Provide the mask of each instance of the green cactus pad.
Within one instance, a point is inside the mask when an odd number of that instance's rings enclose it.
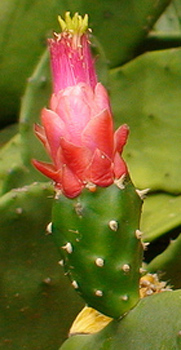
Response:
[[[108,326],[98,333],[91,335],[77,335],[72,337],[64,343],[60,350],[122,350],[181,350],[181,313],[179,312],[181,303],[181,290],[171,292],[165,292],[142,299],[135,308],[128,313],[125,317],[118,322],[116,321],[111,322]]]
[[[71,324],[75,316],[83,305],[82,301],[72,289],[66,277],[63,275],[61,266],[58,263],[59,257],[51,235],[47,235],[45,229],[51,218],[51,209],[53,197],[53,190],[49,183],[34,183],[34,184],[13,190],[7,193],[0,198],[0,215],[1,219],[0,228],[0,281],[0,350],[18,350],[22,349],[31,350],[39,349],[48,350],[53,350],[57,349],[65,339]]]
[[[143,206],[143,211],[141,219],[141,229],[143,232],[143,240],[147,241],[152,242],[165,234],[165,233],[170,231],[181,226],[181,195],[175,196],[165,193],[155,193],[157,194],[148,195],[145,200]]]
[[[134,187],[130,181],[127,181],[122,189],[115,185],[105,188],[99,188],[94,192],[85,189],[79,197],[71,200],[61,195],[55,200],[53,208],[53,234],[61,254],[65,272],[69,277],[73,286],[82,296],[88,304],[103,313],[114,318],[118,318],[136,304],[139,298],[139,282],[140,274],[139,270],[142,260],[142,246],[139,237],[140,232],[139,227],[140,213],[142,201],[137,194]]]
[[[180,232],[181,220],[181,195],[175,196],[164,193],[155,193],[147,196],[143,205],[143,212],[141,218],[141,229],[143,233],[143,241],[149,242],[153,243],[148,248],[148,259],[149,263],[146,269],[150,272],[161,272],[162,279],[169,282],[169,284],[177,288],[181,288],[181,256],[180,252],[181,246],[181,239],[179,236],[175,241],[175,239]]]
[[[163,277],[161,278],[166,281],[167,281],[176,288],[181,288],[181,233],[176,240],[171,240],[171,241],[169,245],[165,251],[153,259],[147,266],[147,270],[152,273],[155,272],[159,271]]]
[[[20,136],[21,135],[17,134],[11,138],[10,141],[5,144],[0,150],[0,159],[1,163],[0,176],[0,194],[4,194],[9,188],[9,187],[6,182],[9,182],[9,178],[16,167],[22,168],[22,162],[20,154],[20,144],[21,144],[20,140]],[[15,178],[17,179],[14,179],[16,184],[19,183],[19,178]]]
[[[180,135],[181,131],[181,119],[180,115],[181,105],[181,48],[146,53],[125,65],[110,72],[110,88],[113,111],[116,121],[116,125],[120,125],[121,120],[129,125],[131,133],[124,155],[129,167],[130,172],[135,184],[139,188],[149,188],[153,191],[163,191],[177,194],[180,193],[181,183],[180,169],[181,159],[181,139]]]

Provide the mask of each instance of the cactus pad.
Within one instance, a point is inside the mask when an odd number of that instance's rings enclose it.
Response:
[[[137,194],[131,182],[127,181],[122,189],[115,185],[105,188],[98,188],[94,193],[86,189],[79,197],[72,200],[68,199],[61,195],[57,199],[54,204],[53,211],[53,234],[61,254],[65,272],[70,278],[72,285],[82,296],[88,304],[103,313],[114,318],[118,318],[136,304],[139,298],[139,280],[140,274],[139,269],[141,265],[142,257],[142,247],[139,235],[139,222],[140,216],[141,200]]]

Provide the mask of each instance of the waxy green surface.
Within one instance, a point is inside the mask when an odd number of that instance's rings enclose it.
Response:
[[[61,348],[61,350],[123,350],[181,350],[181,336],[180,332],[181,328],[181,315],[179,311],[181,303],[181,292],[179,289],[178,291],[161,293],[156,295],[147,297],[141,300],[134,309],[129,312],[123,319],[118,322],[116,321],[111,322],[106,328],[96,334],[88,335],[77,335],[72,337],[65,342]]]
[[[137,236],[138,233],[142,202],[130,180],[126,180],[123,190],[114,185],[112,185],[107,188],[99,188],[94,192],[85,189],[79,197],[72,200],[68,199],[61,195],[54,201],[52,214],[53,228],[53,236],[60,252],[65,270],[71,281],[73,286],[80,294],[88,305],[111,317],[118,318],[135,305],[139,299],[139,287],[140,269],[142,262],[142,246],[140,240]]]

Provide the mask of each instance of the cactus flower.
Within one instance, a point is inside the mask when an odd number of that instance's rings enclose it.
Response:
[[[122,176],[127,173],[127,167],[121,156],[122,151],[127,139],[128,133],[128,129],[127,125],[122,125],[114,132],[112,115],[110,105],[109,98],[106,90],[102,84],[98,82],[94,66],[94,62],[91,56],[87,15],[83,18],[76,13],[72,19],[69,13],[66,13],[64,22],[59,16],[59,20],[62,30],[62,34],[55,34],[55,38],[49,40],[49,45],[53,82],[53,93],[51,98],[49,108],[42,109],[41,118],[42,126],[35,124],[35,133],[44,145],[52,161],[52,164],[33,160],[34,166],[41,172],[55,182],[55,188],[61,191],[66,197],[73,198],[80,194],[84,187],[91,189],[95,186],[107,187]]]

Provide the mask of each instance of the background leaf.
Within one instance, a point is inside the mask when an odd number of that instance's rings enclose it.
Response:
[[[181,49],[175,49],[148,53],[141,56],[120,68],[115,69],[110,72],[110,87],[113,112],[116,119],[116,125],[123,123],[127,123],[130,127],[131,132],[125,154],[135,185],[139,188],[151,188],[152,192],[160,190],[172,193],[179,193],[181,186],[180,168],[181,160],[181,140],[180,136],[181,128],[181,71],[180,67],[181,53]]]
[[[53,191],[49,183],[34,184],[20,189],[12,190],[0,198],[1,225],[0,248],[1,263],[0,268],[1,281],[0,304],[0,327],[1,331],[0,346],[1,350],[8,349],[14,350],[21,349],[42,349],[53,350],[57,348],[67,336],[69,328],[75,316],[83,304],[68,282],[67,278],[63,275],[61,266],[58,264],[59,256],[51,236],[45,235],[45,229],[51,218],[51,208]]]

